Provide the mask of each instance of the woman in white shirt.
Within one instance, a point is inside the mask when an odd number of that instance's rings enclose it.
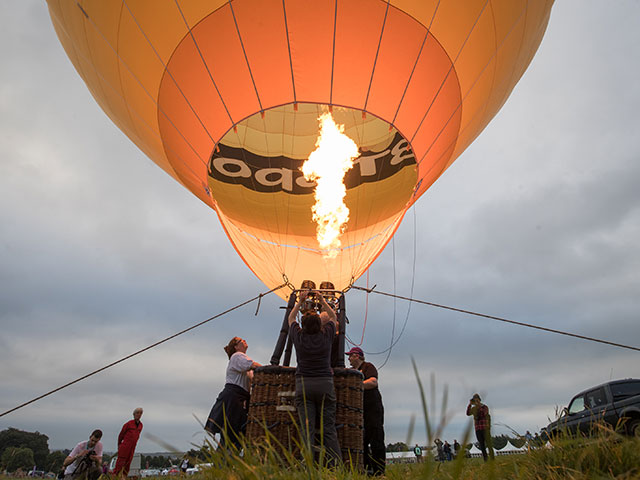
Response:
[[[225,387],[218,396],[213,406],[206,423],[205,430],[212,434],[221,433],[220,445],[224,446],[229,442],[239,450],[241,446],[241,435],[245,434],[250,395],[249,393],[253,370],[261,365],[246,355],[248,346],[246,341],[239,337],[234,337],[224,349],[230,359],[226,371]]]

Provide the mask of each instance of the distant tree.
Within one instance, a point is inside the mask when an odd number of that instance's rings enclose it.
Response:
[[[35,465],[43,468],[49,453],[48,440],[48,436],[37,432],[29,432],[20,430],[13,428],[9,428],[0,432],[0,455],[7,447],[25,447],[30,449],[33,453]]]
[[[57,473],[61,469],[63,461],[68,455],[61,451],[52,451],[47,457],[45,462],[42,466],[45,471]]]
[[[509,441],[513,446],[517,448],[521,448],[526,442],[526,438],[523,436],[516,436],[514,437],[509,437]]]
[[[11,472],[15,471],[18,469],[31,470],[35,464],[33,452],[29,447],[9,447],[5,448],[0,459],[5,469]]]
[[[505,435],[500,435],[498,436],[492,436],[493,447],[498,450],[504,448],[506,445],[508,441],[508,437]]]
[[[197,450],[191,448],[186,454],[188,459],[190,463],[194,463],[196,460],[204,462],[208,459],[211,455],[207,448],[204,446]]]
[[[157,456],[145,456],[144,461],[140,462],[146,467],[147,461],[149,465],[149,468],[153,468],[157,469],[166,467],[170,465],[165,457],[155,455]]]
[[[404,442],[398,442],[394,443],[391,443],[387,445],[386,450],[388,452],[397,452],[408,451],[409,449],[407,446]]]

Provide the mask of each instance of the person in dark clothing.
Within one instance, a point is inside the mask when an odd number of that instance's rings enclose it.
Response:
[[[455,438],[453,447],[454,449],[454,453],[455,457],[457,457],[461,447],[459,443],[457,442],[457,438],[456,440]]]
[[[329,464],[334,466],[342,461],[335,423],[336,407],[336,397],[333,380],[333,372],[330,365],[331,349],[337,327],[336,315],[323,297],[312,292],[303,291],[289,316],[289,335],[295,347],[297,359],[295,400],[304,441],[308,449],[312,448],[316,430],[316,418],[322,418],[322,442],[326,450]],[[309,294],[318,296],[324,314],[321,316],[313,310],[304,313],[301,320],[302,328],[296,321],[296,315]]]
[[[441,462],[444,462],[444,457],[443,442],[438,438],[434,439],[434,443],[436,446],[436,453],[437,451],[436,459]]]
[[[487,461],[487,448],[489,451],[489,457],[494,460],[494,451],[492,445],[490,427],[491,421],[488,407],[482,403],[479,394],[475,393],[470,400],[466,412],[466,416],[473,416],[477,440],[485,462]]]
[[[362,372],[364,379],[363,417],[364,423],[363,447],[365,468],[373,475],[382,475],[385,471],[386,453],[384,435],[384,409],[380,392],[378,386],[378,372],[374,365],[365,361],[364,352],[360,347],[354,347],[346,354],[352,367]]]
[[[452,459],[452,454],[451,445],[447,442],[449,441],[445,441],[443,447],[443,451],[445,458],[446,461],[451,461]]]
[[[212,408],[204,429],[211,434],[220,433],[220,445],[224,447],[228,439],[239,451],[241,447],[240,437],[245,433],[248,413],[250,394],[250,388],[253,370],[261,365],[246,355],[248,347],[247,342],[239,337],[234,337],[224,349],[229,358],[226,374],[225,386]]]

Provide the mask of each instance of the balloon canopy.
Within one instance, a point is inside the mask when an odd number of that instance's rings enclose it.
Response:
[[[338,290],[345,288],[366,271],[394,234],[408,208],[418,199],[477,136],[499,110],[529,64],[542,40],[553,1],[503,0],[242,0],[69,1],[48,0],[50,15],[64,49],[99,104],[116,125],[157,164],[217,212],[226,233],[247,265],[271,289],[287,280],[298,287],[304,279],[332,282]],[[350,216],[336,255],[330,257],[319,246],[311,211],[315,184],[304,179],[300,168],[315,147],[319,128],[318,117],[327,110],[357,145],[360,155],[344,180]]]

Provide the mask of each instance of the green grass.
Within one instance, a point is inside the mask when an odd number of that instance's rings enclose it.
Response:
[[[640,479],[640,439],[623,436],[604,426],[599,428],[597,435],[591,438],[572,438],[567,436],[554,440],[550,448],[545,447],[532,450],[528,453],[508,456],[496,456],[496,460],[485,463],[481,458],[468,459],[461,456],[453,461],[441,463],[434,460],[427,454],[421,464],[403,464],[387,465],[386,478],[392,480],[425,479],[441,480],[510,479],[535,480]],[[347,466],[332,469],[313,463],[311,453],[302,449],[302,456],[296,456],[281,446],[273,436],[266,430],[266,440],[259,445],[253,444],[244,449],[243,457],[236,451],[214,450],[212,444],[204,445],[208,452],[207,461],[215,466],[195,475],[180,478],[186,480],[242,479],[307,480],[333,479],[338,480],[363,480],[370,477]],[[442,397],[440,415],[436,411],[435,378],[431,379],[429,404],[422,383],[414,364],[426,426],[426,433],[430,445],[440,435],[447,421],[447,392],[445,387]],[[470,427],[463,434],[463,444],[469,443]],[[411,444],[413,429],[411,425],[406,443]],[[0,474],[0,480],[9,480],[13,478]],[[178,477],[159,477],[167,480]]]
[[[441,463],[426,455],[421,464],[396,464],[387,466],[386,478],[394,480],[423,479],[445,480],[454,479],[520,479],[524,480],[597,479],[640,479],[640,439],[621,436],[609,428],[601,427],[597,435],[589,439],[565,437],[554,441],[550,448],[533,449],[529,453],[506,456],[496,456],[496,460],[485,463],[481,458],[468,459],[462,456],[454,461]],[[361,472],[346,466],[330,469],[314,463],[310,452],[302,450],[302,458],[295,456],[278,444],[276,439],[266,431],[266,440],[262,445],[246,447],[243,458],[235,452],[215,452],[210,448],[210,462],[217,466],[193,476],[191,480],[239,479],[314,480],[318,479],[357,480],[369,478]],[[428,443],[432,444],[434,439],[440,436],[449,418],[447,411],[447,388],[444,389],[441,401],[437,402],[435,378],[431,376],[429,402],[414,362],[414,370],[420,393]],[[469,443],[471,435],[471,423],[462,435],[462,444]],[[406,443],[410,445],[414,425],[411,421]],[[436,412],[440,403],[440,413]]]
[[[399,464],[387,466],[386,478],[392,480],[425,479],[443,480],[456,479],[524,479],[574,480],[591,479],[640,479],[640,440],[620,436],[607,429],[603,429],[597,437],[589,439],[566,439],[555,442],[552,448],[539,448],[526,454],[496,457],[495,461],[486,463],[477,458],[467,459],[462,457],[451,462],[440,463],[429,459],[420,464]],[[209,460],[216,466],[195,475],[181,478],[192,480],[236,479],[313,480],[317,479],[362,480],[369,478],[363,474],[345,467],[334,469],[323,468],[311,462],[309,458],[297,459],[267,442],[260,448],[249,448],[243,458],[234,454],[212,452]],[[0,480],[8,480],[12,478],[0,475]],[[166,479],[176,477],[160,477]]]

